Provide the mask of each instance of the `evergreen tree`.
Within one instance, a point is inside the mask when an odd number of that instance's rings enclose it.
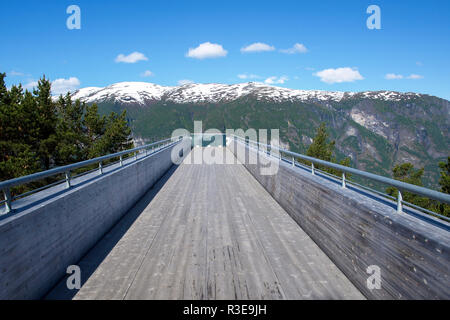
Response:
[[[337,163],[335,156],[334,157],[335,142],[334,140],[329,142],[329,134],[326,127],[325,123],[321,123],[312,142],[307,151],[306,155],[312,157],[326,161],[330,162]],[[334,175],[341,176],[342,172],[338,170],[325,166],[319,165],[314,165],[319,169],[325,171]],[[338,163],[345,166],[350,166],[350,158],[345,158]],[[309,165],[312,163],[303,161]],[[347,178],[351,177],[347,173]]]
[[[328,142],[329,135],[326,128],[325,123],[321,123],[321,124],[317,130],[316,136],[314,137],[313,141],[309,147],[306,154],[308,156],[327,161],[332,161],[333,153],[335,145],[335,141]]]
[[[30,174],[39,170],[39,163],[36,159],[36,154],[32,144],[36,142],[37,127],[36,127],[34,109],[34,98],[28,91],[24,94],[21,86],[14,86],[8,91],[4,83],[5,74],[0,74],[0,179],[4,180],[19,176]]]
[[[444,162],[440,162],[439,165],[441,172],[440,171],[441,176],[439,182],[441,186],[441,192],[448,194],[450,194],[450,156],[449,156],[446,163]],[[439,213],[448,217],[450,217],[450,205],[445,203],[440,203],[436,205],[436,211]]]
[[[61,96],[56,103],[52,101],[51,90],[51,82],[44,76],[38,83],[37,89],[32,92],[22,90],[22,86],[13,86],[8,90],[5,84],[5,74],[0,72],[0,180],[6,180],[58,166],[64,165],[131,148],[133,144],[130,137],[132,131],[128,126],[125,112],[120,115],[112,113],[107,117],[99,115],[97,105],[88,106],[78,100],[73,102],[69,93],[65,96]],[[18,188],[13,188],[12,193],[19,193],[55,181],[56,178],[51,178]]]
[[[131,137],[131,129],[128,125],[128,122],[126,116],[126,110],[122,110],[124,111],[119,115],[113,112],[109,115],[106,127],[105,136],[108,140],[108,152],[114,152],[126,150],[132,147],[133,145]]]
[[[38,114],[38,118],[37,119],[39,127],[39,145],[37,153],[41,160],[43,165],[43,169],[48,170],[52,164],[52,159],[56,150],[57,142],[56,129],[57,119],[56,108],[51,96],[51,82],[44,76],[38,83],[37,89],[33,91],[36,98]]]
[[[439,182],[441,186],[441,192],[445,193],[450,194],[450,155],[447,159],[447,163],[443,162],[438,163],[441,170],[441,176]]]
[[[95,157],[102,155],[103,149],[99,145],[98,141],[105,133],[106,124],[107,124],[105,116],[100,116],[98,112],[98,105],[94,104],[86,107],[86,113],[84,119],[84,124],[85,130],[87,151],[90,158]]]
[[[424,168],[419,169],[415,169],[411,163],[405,163],[397,165],[393,168],[393,178],[400,181],[411,184],[419,186],[423,186],[422,177],[424,172]],[[432,207],[432,203],[430,199],[408,192],[402,192],[402,196],[404,201],[414,204],[423,208],[429,209]],[[391,187],[387,187],[386,192],[390,195],[396,197],[398,196],[398,189]]]
[[[6,96],[7,94],[7,90],[6,85],[4,80],[6,76],[6,73],[0,73],[0,104],[3,103],[5,103]]]
[[[126,118],[126,111],[124,111],[119,116],[113,112],[106,118],[101,119],[95,118],[94,124],[105,123],[103,133],[99,138],[95,140],[90,150],[90,155],[93,157],[98,156],[102,154],[106,154],[120,151],[128,149],[132,147],[132,142],[130,138],[131,130],[128,126]]]
[[[58,119],[56,129],[58,140],[56,147],[55,162],[58,165],[62,165],[70,163],[82,161],[87,159],[87,154],[85,151],[85,147],[87,143],[87,139],[84,134],[83,125],[83,117],[85,108],[85,104],[81,104],[80,101],[72,102],[70,94],[67,94],[65,97],[61,96],[56,104],[58,112]]]

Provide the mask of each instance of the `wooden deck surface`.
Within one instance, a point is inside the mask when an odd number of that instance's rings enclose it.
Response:
[[[48,294],[47,299],[278,299],[365,299],[362,295],[333,263],[241,164],[215,165],[184,163],[172,169],[78,264],[82,272],[82,288],[78,291],[66,290],[65,278]],[[195,148],[191,154],[202,152],[203,148]]]

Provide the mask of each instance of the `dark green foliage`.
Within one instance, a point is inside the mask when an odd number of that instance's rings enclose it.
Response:
[[[317,130],[316,136],[314,137],[313,141],[309,147],[306,154],[308,156],[316,158],[327,161],[331,161],[333,157],[333,153],[335,146],[335,141],[328,142],[328,138],[329,136],[326,127],[325,123],[321,123],[321,124]]]
[[[335,144],[334,140],[329,142],[329,135],[325,123],[321,123],[316,132],[316,136],[315,136],[306,153],[306,155],[315,158],[330,162],[337,163],[338,162],[334,154]],[[341,176],[342,172],[336,169],[325,166],[319,165],[315,165],[316,168],[321,170],[337,176]],[[346,166],[350,166],[350,158],[345,158],[339,162],[339,164]],[[299,160],[300,161],[307,164],[307,165],[311,165],[311,163],[307,161]],[[347,173],[347,179],[349,176]]]
[[[36,107],[38,116],[35,120],[38,128],[38,137],[37,154],[41,162],[44,166],[44,169],[49,169],[51,165],[52,156],[54,153],[57,145],[56,124],[57,120],[56,105],[52,102],[51,91],[51,83],[44,75],[43,79],[39,80],[37,88],[34,92],[34,99],[36,102]]]
[[[443,162],[439,162],[439,166],[441,170],[441,176],[439,182],[441,186],[441,191],[444,193],[450,194],[450,155],[447,159],[447,163]]]
[[[77,100],[73,102],[70,95],[61,96],[56,103],[52,101],[51,92],[51,82],[44,76],[38,83],[36,90],[32,93],[28,91],[23,92],[21,85],[7,89],[4,82],[5,74],[0,74],[0,180],[6,180],[44,170],[57,166],[61,166],[124,150],[131,148],[133,144],[130,137],[131,131],[128,125],[125,110],[119,115],[113,112],[107,116],[100,116],[96,105],[89,106]],[[14,188],[13,193],[19,193],[52,181],[52,178],[40,182],[18,188]]]
[[[124,111],[119,115],[112,113],[107,117],[92,117],[89,125],[93,125],[93,132],[98,131],[95,135],[97,138],[90,141],[91,145],[89,153],[89,157],[97,157],[106,154],[128,149],[132,147],[132,141],[130,140],[131,130],[128,126],[126,118],[126,111]]]
[[[439,165],[441,172],[440,171],[441,176],[439,182],[441,186],[441,192],[448,194],[450,194],[450,156],[449,156],[446,163],[444,162],[440,162]],[[437,212],[448,217],[450,217],[450,206],[449,204],[439,203],[437,206]]]
[[[424,172],[424,168],[419,169],[415,169],[411,163],[404,163],[395,166],[393,170],[393,178],[400,181],[411,184],[419,186],[423,186],[422,177]],[[402,192],[402,196],[404,201],[417,205],[423,208],[430,209],[431,207],[431,200],[409,192]],[[393,187],[387,187],[386,192],[390,195],[396,197],[398,196],[398,190]]]
[[[8,91],[4,82],[5,74],[0,74],[0,178],[3,180],[13,177],[29,174],[39,170],[38,149],[31,146],[39,140],[40,131],[37,122],[39,114],[36,101],[29,91],[24,93],[21,86],[14,86]]]
[[[402,192],[403,200],[426,209],[433,211],[442,215],[450,217],[450,205],[433,200],[408,192]],[[411,163],[404,163],[394,167],[393,174],[394,179],[419,186],[423,186],[422,177],[425,169],[415,169]],[[444,162],[439,163],[441,170],[441,178],[440,183],[442,187],[440,192],[449,193],[449,186],[450,180],[449,178],[450,168],[449,164],[450,156],[445,164]],[[385,190],[390,195],[396,197],[398,196],[398,191],[395,187],[390,187]]]
[[[279,129],[281,142],[288,144],[291,151],[305,154],[309,145],[308,140],[313,137],[319,124],[325,121],[331,140],[336,140],[335,153],[337,161],[351,155],[351,164],[356,168],[389,177],[395,164],[404,159],[414,159],[420,162],[425,169],[422,181],[427,188],[438,189],[439,171],[438,162],[444,160],[440,152],[449,149],[450,143],[449,137],[448,114],[450,103],[443,99],[425,95],[399,101],[389,101],[382,99],[369,99],[360,94],[350,97],[346,97],[339,101],[286,101],[274,102],[270,100],[262,100],[252,95],[243,96],[235,100],[212,103],[177,103],[166,100],[149,102],[144,106],[107,100],[99,104],[99,112],[106,115],[111,111],[119,112],[126,110],[134,134],[148,141],[154,141],[171,135],[172,131],[177,128],[185,128],[192,131],[193,120],[202,120],[204,129],[215,128],[222,130],[224,126],[228,129]],[[359,110],[368,116],[374,116],[385,131],[386,136],[380,135],[369,128],[355,122],[350,114],[350,110]],[[354,176],[353,180],[381,191],[385,191],[385,186]],[[348,133],[351,128],[355,133]]]
[[[408,192],[402,192],[403,200],[418,206],[435,212],[445,216],[450,216],[450,205],[442,203]],[[423,186],[422,177],[425,169],[415,169],[411,163],[404,163],[394,167],[393,172],[394,179],[419,186]],[[445,179],[448,179],[448,172],[450,171],[445,172],[448,168],[448,163],[441,163],[439,164],[444,171],[441,172],[442,176],[441,181],[445,186]],[[385,190],[390,195],[396,197],[398,196],[398,191],[395,187],[390,187]],[[444,186],[441,191],[445,192]]]

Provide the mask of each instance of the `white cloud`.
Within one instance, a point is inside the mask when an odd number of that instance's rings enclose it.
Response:
[[[58,95],[62,94],[65,95],[68,91],[73,92],[77,90],[80,85],[80,82],[78,78],[74,77],[70,77],[69,79],[62,79],[64,78],[53,80],[51,88],[53,96],[54,95]]]
[[[326,69],[315,73],[312,75],[319,77],[321,81],[330,84],[336,83],[351,82],[358,80],[364,80],[363,76],[360,74],[358,70],[352,68],[346,67],[339,68],[333,69],[334,68]]]
[[[416,74],[412,74],[407,77],[409,79],[415,80],[422,79],[423,77],[423,76]]]
[[[141,77],[150,77],[154,75],[154,73],[149,70],[147,70],[141,74]]]
[[[297,43],[291,48],[287,49],[281,49],[280,52],[289,54],[304,53],[308,52],[308,50],[303,44]]]
[[[274,51],[275,49],[275,47],[269,45],[264,43],[258,42],[257,42],[242,48],[241,47],[241,52],[255,52]]]
[[[38,81],[30,80],[28,83],[23,86],[24,89],[31,90],[34,88],[36,88],[38,84]]]
[[[273,76],[268,78],[264,81],[267,84],[283,84],[290,79],[286,76],[276,77],[277,76]]]
[[[418,66],[423,66],[423,63],[421,61],[417,61],[416,64]]]
[[[183,79],[178,81],[178,85],[183,86],[181,85],[192,84],[195,82],[192,80],[187,79]]]
[[[9,76],[24,76],[25,74],[23,73],[12,70],[12,71],[7,74]]]
[[[400,74],[399,74],[390,73],[385,75],[385,79],[389,80],[406,79],[416,80],[424,78],[423,77],[423,76],[416,74],[412,74],[406,77]]]
[[[399,74],[390,73],[385,75],[385,79],[389,80],[402,79],[403,79],[403,75]]]
[[[243,79],[257,79],[261,78],[260,76],[253,74],[240,74],[239,73],[238,78]]]
[[[147,61],[148,59],[145,55],[139,52],[134,52],[126,56],[124,54],[120,54],[116,57],[115,62],[118,63],[135,63],[141,61]]]
[[[200,59],[223,57],[225,57],[226,56],[228,52],[220,44],[216,44],[208,42],[207,42],[200,44],[198,47],[194,48],[190,48],[186,56],[191,58]]]

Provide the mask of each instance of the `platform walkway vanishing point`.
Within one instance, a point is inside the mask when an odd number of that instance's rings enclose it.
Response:
[[[302,299],[365,299],[356,288],[245,168],[242,164],[228,165],[186,164],[186,158],[184,163],[171,169],[103,238],[78,264],[82,273],[82,286],[80,290],[67,290],[65,278],[47,295],[47,299]],[[203,148],[194,148],[189,157],[196,152],[202,152]]]

